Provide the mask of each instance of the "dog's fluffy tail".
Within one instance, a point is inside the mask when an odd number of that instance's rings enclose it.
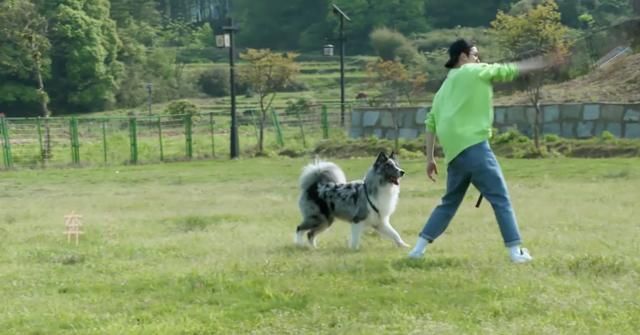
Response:
[[[316,183],[329,183],[331,182],[339,184],[346,183],[346,178],[344,173],[336,164],[316,159],[313,163],[311,163],[304,167],[302,174],[301,174],[299,182],[301,190],[305,191],[312,185]]]

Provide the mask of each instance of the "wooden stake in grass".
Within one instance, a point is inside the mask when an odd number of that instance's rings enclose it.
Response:
[[[84,233],[81,231],[82,221],[82,216],[77,214],[72,210],[69,214],[64,216],[65,223],[66,229],[65,233],[67,236],[67,240],[70,244],[72,235],[75,235],[75,242],[77,246],[79,242],[79,235]]]

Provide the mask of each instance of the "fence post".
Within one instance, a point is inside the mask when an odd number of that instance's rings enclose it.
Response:
[[[211,158],[216,157],[216,141],[214,132],[214,128],[215,122],[213,119],[213,113],[212,111],[209,115],[209,126],[211,129]]]
[[[103,150],[104,158],[104,162],[106,165],[108,161],[107,157],[107,147],[106,128],[106,124],[107,120],[105,118],[102,122],[102,126],[103,144]]]
[[[76,117],[72,117],[70,121],[70,129],[71,145],[72,163],[75,164],[79,164],[80,162],[79,149],[78,128],[77,130],[78,125]]]
[[[163,148],[162,127],[161,122],[161,116],[158,116],[157,120],[158,124],[159,141],[160,149],[160,161],[164,161]]]
[[[5,118],[0,116],[0,132],[2,132],[3,142],[3,151],[4,163],[6,168],[13,168],[13,162],[11,152],[10,138]]]
[[[277,141],[279,146],[282,147],[284,146],[284,142],[282,133],[277,114],[275,110],[276,109],[271,108],[271,113],[274,126],[276,130],[276,135]]]
[[[131,159],[130,159],[132,164],[137,164],[138,159],[137,136],[137,121],[135,117],[133,117],[129,119],[130,142],[130,149]]]
[[[305,147],[306,149],[306,141],[303,124],[299,109],[296,109],[296,112],[299,124],[301,135],[304,149]]]
[[[37,117],[37,128],[39,144],[40,152],[40,156],[41,162],[43,165],[44,167],[45,161],[45,150],[43,146],[42,134],[41,119],[40,117]]]
[[[186,154],[187,159],[192,159],[193,154],[192,149],[192,115],[185,115],[184,119],[185,125]]]
[[[322,124],[323,134],[323,139],[328,139],[329,137],[329,128],[328,115],[327,106],[323,104],[322,109],[321,120]]]

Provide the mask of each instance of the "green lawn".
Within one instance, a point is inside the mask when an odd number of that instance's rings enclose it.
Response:
[[[319,238],[319,250],[303,250],[293,247],[293,235],[300,218],[297,207],[297,177],[307,159],[278,159],[207,160],[198,162],[78,169],[0,171],[0,334],[621,334],[637,334],[640,329],[640,233],[638,203],[640,196],[640,159],[580,160],[576,159],[502,160],[525,243],[535,258],[532,264],[514,265],[509,262],[488,202],[474,209],[477,191],[471,189],[449,229],[429,250],[425,261],[408,261],[404,251],[373,233],[364,234],[361,251],[347,250],[348,223],[338,222]],[[403,165],[409,175],[403,180],[399,206],[391,222],[410,244],[444,189],[444,171],[435,184],[426,181],[422,161],[404,160]],[[84,233],[78,246],[66,243],[63,216],[73,210],[84,216]],[[371,159],[339,160],[350,179],[361,178]]]

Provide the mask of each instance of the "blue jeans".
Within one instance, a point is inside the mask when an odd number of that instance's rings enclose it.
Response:
[[[440,205],[435,208],[420,234],[425,239],[431,243],[445,231],[461,203],[470,184],[473,184],[492,205],[503,240],[507,247],[515,246],[521,244],[521,240],[515,214],[512,207],[505,180],[498,162],[487,141],[483,141],[467,148],[451,161],[447,168],[447,189]]]

